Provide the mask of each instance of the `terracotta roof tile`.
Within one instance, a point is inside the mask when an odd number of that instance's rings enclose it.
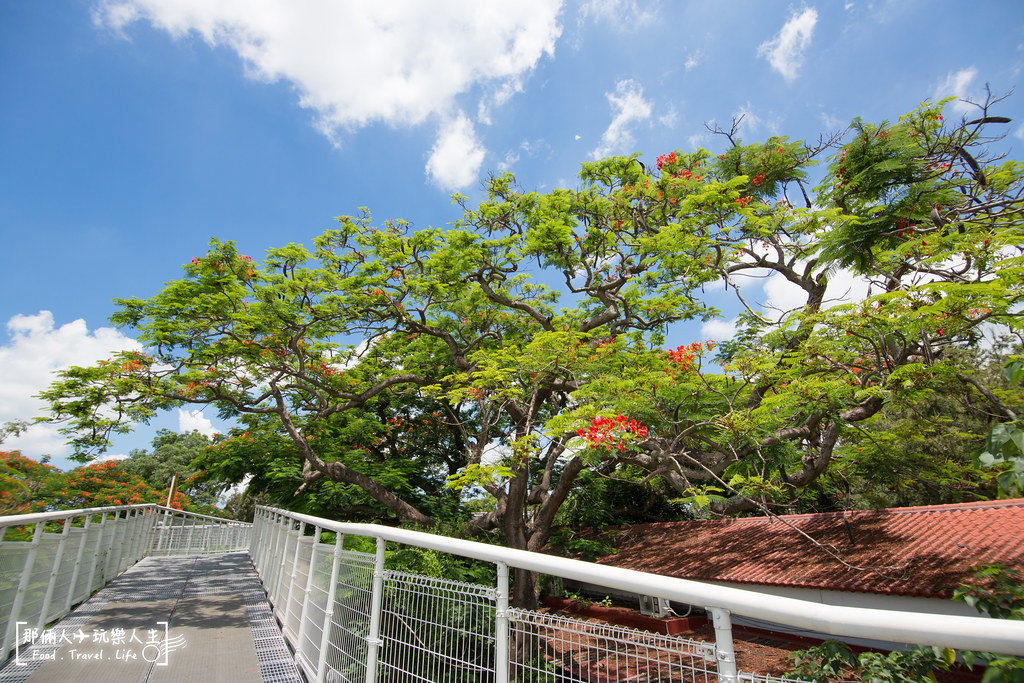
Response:
[[[1024,570],[1024,499],[907,508],[782,516],[778,518],[747,518],[638,525],[607,530],[601,535],[620,552],[600,559],[601,563],[687,579],[949,598],[959,584],[970,577],[972,566],[996,562]],[[801,531],[834,552],[835,557],[807,539]]]

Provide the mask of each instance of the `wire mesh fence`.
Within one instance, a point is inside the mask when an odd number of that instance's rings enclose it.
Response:
[[[462,583],[402,572],[386,571],[383,583],[383,604],[381,614],[379,680],[430,683],[469,683],[492,681],[494,668],[496,595],[493,587]]]
[[[515,655],[512,659],[513,680],[532,683],[541,681],[648,682],[672,683],[717,681],[716,648],[714,644],[565,616],[513,609],[509,611]]]

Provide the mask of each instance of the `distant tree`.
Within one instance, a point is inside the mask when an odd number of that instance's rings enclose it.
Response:
[[[126,472],[120,461],[107,460],[79,467],[49,479],[46,488],[40,492],[36,502],[40,510],[60,510],[117,505],[127,505],[149,503],[166,504],[168,491],[151,488],[140,476]],[[180,509],[187,509],[192,506],[186,495],[177,492],[170,506]]]
[[[0,515],[24,514],[39,511],[40,507],[39,498],[43,492],[53,485],[53,481],[61,476],[60,471],[48,463],[49,458],[45,456],[37,461],[22,455],[20,451],[0,452]]]
[[[121,466],[125,473],[139,476],[150,487],[160,490],[169,490],[174,476],[178,474],[177,490],[187,496],[193,506],[214,506],[223,487],[213,482],[200,481],[200,468],[193,462],[203,457],[205,451],[212,443],[208,438],[197,431],[182,434],[161,428],[152,441],[152,451],[140,450],[131,451],[128,459],[122,461]]]

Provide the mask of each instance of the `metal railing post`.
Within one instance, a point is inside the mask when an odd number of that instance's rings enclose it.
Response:
[[[110,565],[111,554],[117,535],[119,528],[119,511],[114,511],[110,519],[112,527],[110,535],[110,539],[104,554],[103,573],[103,579],[105,584],[111,577],[107,577],[107,570]]]
[[[258,573],[261,565],[261,549],[262,537],[264,526],[262,519],[262,511],[258,509],[254,512],[253,526],[249,538],[249,556]]]
[[[290,518],[285,518],[286,525],[283,530],[283,544],[280,554],[280,561],[277,575],[275,581],[275,609],[279,608],[281,604],[281,588],[285,573],[286,564],[288,556],[290,539],[292,535],[294,521]]]
[[[82,539],[77,552],[69,588],[69,593],[65,601],[64,611],[69,612],[74,602],[74,597],[77,592],[78,580],[81,574],[80,570],[91,526],[92,515],[86,515],[82,535]]]
[[[509,607],[509,570],[507,564],[500,562],[496,564],[497,572],[496,606],[495,619],[495,683],[509,683],[509,647],[510,625],[508,613]]]
[[[305,634],[308,631],[307,622],[310,599],[313,583],[315,565],[321,534],[321,528],[316,525],[313,538],[306,584],[303,595],[303,600],[300,615],[300,623],[295,650],[296,650],[296,658],[302,656],[302,651]]]
[[[154,551],[154,540],[159,541],[159,522],[157,510],[151,509],[151,514],[148,515],[149,519],[148,528],[146,534],[146,538],[142,555],[147,556]],[[157,538],[153,539],[155,535]]]
[[[116,555],[112,555],[115,558],[111,564],[113,578],[121,573],[121,562],[124,548],[123,548],[125,537],[128,532],[129,524],[128,511],[119,510],[115,513],[117,522],[116,521],[111,547],[111,554],[116,546]],[[123,512],[125,516],[123,522],[120,516]],[[120,538],[117,537],[120,532]]]
[[[143,527],[142,523],[142,510],[136,507],[132,512],[132,522],[130,531],[131,535],[131,541],[129,545],[129,549],[127,566],[132,566],[140,559],[139,550]]]
[[[101,518],[98,535],[93,553],[93,558],[88,579],[87,592],[91,592],[94,586],[95,574],[98,567],[104,533],[107,520],[106,513],[101,513]]]
[[[298,569],[298,562],[306,524],[304,521],[299,523],[298,534],[296,538],[296,543],[293,556],[292,571],[288,581],[288,588],[284,603],[284,617],[283,621],[287,623],[287,618],[292,605],[292,598],[295,586]]]
[[[367,662],[365,683],[376,683],[377,668],[380,645],[380,625],[383,602],[383,589],[386,540],[377,536],[372,588],[369,632],[366,640],[367,644]]]
[[[333,555],[331,574],[321,640],[318,660],[316,670],[316,683],[323,683],[326,675],[326,661],[331,629],[333,623],[336,592],[339,573],[343,541],[343,534],[336,534],[336,540]]]
[[[265,582],[269,595],[273,586],[276,586],[276,581],[281,569],[280,565],[277,561],[281,544],[281,538],[285,531],[285,519],[284,515],[280,513],[276,513],[276,518],[273,537],[273,548],[268,558],[267,569],[267,581]],[[277,599],[275,594],[271,599]]]
[[[716,638],[718,665],[718,679],[720,683],[734,683],[738,681],[734,646],[731,625],[730,611],[723,608],[711,607],[705,609],[711,614]]]
[[[156,526],[159,529],[155,551],[158,553],[163,550],[164,541],[168,536],[168,525],[167,525],[169,513],[168,509],[163,509],[161,516],[162,518],[161,523]]]
[[[186,549],[185,555],[193,554],[192,552],[193,548],[192,546],[193,536],[196,524],[198,518],[192,516],[191,523],[189,526],[186,543],[185,545]]]
[[[64,523],[60,539],[51,564],[50,574],[39,617],[36,625],[36,629],[41,631],[44,627],[47,621],[47,614],[51,605],[58,577],[60,572],[67,540],[69,538],[71,526],[71,518],[64,518]]]
[[[44,530],[45,522],[41,521],[36,523],[31,543],[13,603],[0,655],[5,657],[12,647],[17,636],[17,622],[20,617],[28,585],[31,580],[32,572]]]

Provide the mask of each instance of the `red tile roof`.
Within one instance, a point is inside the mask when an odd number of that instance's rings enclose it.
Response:
[[[601,537],[620,551],[600,559],[600,563],[686,579],[948,598],[956,587],[971,576],[971,567],[994,562],[1024,570],[1024,499],[838,513],[826,513],[637,525],[605,531]],[[833,552],[840,560],[802,536],[795,528],[807,534]]]

